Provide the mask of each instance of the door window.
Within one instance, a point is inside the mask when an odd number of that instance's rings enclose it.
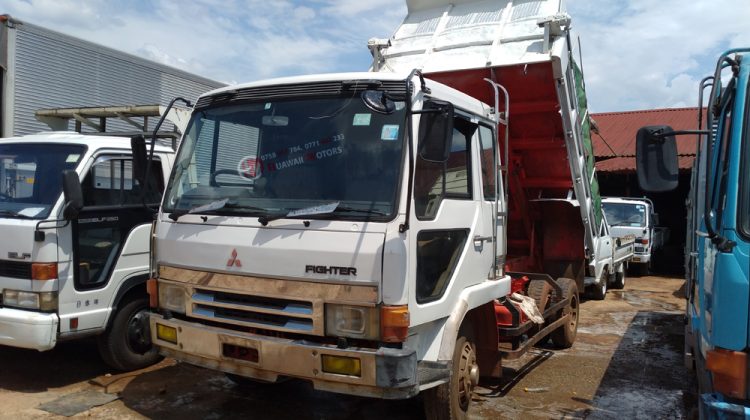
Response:
[[[132,228],[136,225],[148,222],[150,212],[142,206],[141,196],[143,189],[133,177],[132,160],[124,157],[100,157],[89,171],[82,183],[85,207],[74,224],[74,239],[76,243],[75,259],[78,270],[76,274],[76,288],[81,289],[88,289],[100,287],[106,284],[121,249],[121,245]],[[152,165],[146,203],[158,202],[163,186],[161,164],[156,160]]]
[[[446,162],[429,162],[418,156],[415,167],[414,193],[415,205],[415,214],[419,220],[429,220],[434,219],[444,198],[463,199],[472,200],[471,177],[471,139],[478,126],[462,118],[456,117],[454,121],[454,129],[451,141],[450,156]]]
[[[495,201],[496,191],[496,187],[495,183],[496,179],[495,156],[495,147],[496,143],[493,130],[489,127],[480,124],[479,131],[479,135],[481,147],[481,161],[482,183],[484,200],[491,201]]]

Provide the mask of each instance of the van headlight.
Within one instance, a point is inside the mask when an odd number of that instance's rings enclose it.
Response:
[[[186,303],[187,291],[184,287],[168,283],[160,282],[158,284],[158,290],[159,296],[158,303],[160,308],[169,310],[176,313],[185,314],[186,312]]]
[[[2,294],[3,298],[2,302],[3,306],[43,311],[48,312],[53,312],[57,310],[58,302],[57,292],[34,292],[5,289]]]
[[[378,339],[380,334],[379,317],[379,311],[377,307],[369,307],[349,305],[331,304],[325,304],[326,336],[345,337],[374,340]]]

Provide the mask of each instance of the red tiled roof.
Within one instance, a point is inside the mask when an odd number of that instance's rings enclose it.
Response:
[[[617,156],[635,156],[636,134],[640,127],[650,125],[668,125],[677,130],[697,129],[698,108],[682,108],[662,109],[609,113],[591,114],[599,129],[599,134],[592,132],[592,137],[594,145],[594,152],[597,160]],[[696,136],[683,135],[677,137],[678,154],[682,156],[695,155],[696,141]],[[705,114],[703,120],[705,125]]]
[[[631,157],[615,157],[602,160],[596,162],[596,168],[598,172],[619,173],[632,173],[636,171],[636,166],[635,157],[629,156]],[[690,155],[691,156],[678,156],[678,165],[680,170],[688,170],[692,167],[694,156]]]

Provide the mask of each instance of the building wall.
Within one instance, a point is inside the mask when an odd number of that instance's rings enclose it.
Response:
[[[6,122],[2,136],[20,135],[49,130],[47,125],[36,120],[34,111],[44,108],[155,104],[166,105],[174,96],[182,96],[193,102],[201,93],[223,86],[223,84],[134,56],[33,25],[10,20],[7,24],[12,26],[8,33],[8,48],[15,48],[15,54],[10,54],[8,77],[4,94],[13,96],[4,98],[5,105],[12,106],[13,127],[10,131]],[[134,128],[124,123],[109,128],[126,130]]]

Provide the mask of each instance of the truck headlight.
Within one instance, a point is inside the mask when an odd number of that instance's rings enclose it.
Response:
[[[48,312],[57,310],[58,303],[57,292],[34,292],[5,289],[3,292],[3,298],[2,302],[4,306],[26,309],[38,310]]]
[[[187,292],[184,287],[162,282],[158,282],[158,292],[159,296],[158,303],[160,308],[169,310],[176,313],[185,314],[187,309],[185,309]]]
[[[363,339],[370,339],[374,340],[379,338],[380,330],[379,321],[379,311],[377,307],[368,307],[334,304],[326,304],[325,309],[326,331],[326,336],[358,338]]]

